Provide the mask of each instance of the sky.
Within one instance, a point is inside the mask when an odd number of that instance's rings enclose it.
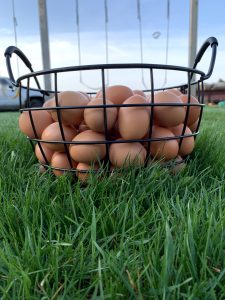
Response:
[[[142,24],[142,40],[140,40],[139,24],[137,16],[137,0],[107,0],[108,20],[107,24],[108,44],[108,63],[137,63],[142,62],[147,63],[176,65],[188,67],[189,24],[190,0],[170,0],[169,37],[167,42],[167,0],[140,0],[140,8]],[[46,0],[47,6],[50,49],[51,68],[71,66],[82,64],[98,64],[107,62],[106,53],[106,41],[104,0],[79,0],[80,42],[81,55],[79,57],[76,15],[76,0]],[[198,21],[198,50],[208,37],[213,36],[217,38],[219,43],[216,62],[213,74],[207,82],[212,83],[225,78],[225,23],[224,18],[225,0],[199,0]],[[31,62],[35,71],[43,70],[41,51],[38,0],[14,0],[16,23],[17,45],[26,55]],[[13,13],[12,6],[13,0],[5,1],[1,0],[0,23],[0,76],[8,76],[5,64],[4,52],[7,47],[15,44],[15,33],[13,23]],[[85,72],[77,74],[64,74],[59,80],[59,89],[88,90],[97,90],[101,84],[100,72]],[[149,82],[149,72],[138,70],[127,71],[115,70],[108,74],[108,84],[124,84],[137,89],[143,89]],[[161,71],[155,73],[155,81],[158,86],[180,84],[186,81],[186,73]],[[29,72],[20,61],[17,69],[17,61],[14,55],[12,61],[15,79]],[[203,72],[207,72],[211,54],[209,48],[197,68]],[[152,35],[156,32],[161,33],[157,39]],[[141,56],[140,42],[143,46],[143,56]],[[166,47],[168,41],[168,56],[166,60]],[[83,84],[79,79],[81,75]]]

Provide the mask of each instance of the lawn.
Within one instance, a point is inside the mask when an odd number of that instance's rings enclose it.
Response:
[[[225,119],[225,108],[206,107],[204,111],[200,133],[197,139],[196,147],[185,169],[177,175],[171,175],[168,169],[156,165],[137,172],[131,171],[98,180],[95,176],[91,177],[87,187],[80,186],[79,182],[74,182],[67,176],[56,178],[48,173],[40,175],[38,171],[38,165],[29,143],[17,128],[18,113],[0,113],[0,199],[1,203],[0,216],[0,296],[4,299],[225,299]]]

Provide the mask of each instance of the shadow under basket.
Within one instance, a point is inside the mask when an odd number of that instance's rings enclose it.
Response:
[[[204,106],[204,83],[212,74],[215,62],[218,43],[216,38],[210,37],[205,41],[197,54],[193,68],[169,65],[132,63],[120,64],[109,64],[74,66],[34,72],[30,62],[21,50],[13,46],[8,47],[5,52],[6,63],[11,83],[19,88],[20,104],[20,112],[28,115],[28,122],[32,133],[28,138],[34,150],[38,147],[42,158],[40,163],[44,169],[51,169],[57,176],[66,172],[70,172],[82,180],[86,178],[91,170],[97,173],[99,164],[107,174],[112,173],[115,167],[125,167],[129,165],[147,167],[154,159],[165,161],[165,165],[171,165],[183,163],[190,153],[180,150],[187,140],[194,141],[199,132]],[[76,76],[82,72],[94,72],[98,72],[99,80],[99,92],[82,92],[62,91],[58,88],[60,84],[59,79],[64,75]],[[114,85],[107,85],[109,72],[117,72],[118,82],[124,70],[142,76],[144,71],[147,76],[149,82],[145,83],[146,89],[137,91],[118,83]],[[43,133],[47,127],[40,133],[37,127],[42,123],[41,117],[36,118],[35,114],[44,114],[44,111],[51,115],[59,133],[59,139],[45,139]],[[185,83],[177,85],[157,87],[158,73],[164,71],[176,74],[185,78]],[[13,53],[17,54],[29,69],[29,73],[15,80],[13,74],[10,60]],[[98,123],[101,118],[102,126],[100,132],[89,126],[86,131],[81,130],[81,125],[89,125],[81,123],[88,111],[99,116]],[[210,45],[212,52],[208,72],[205,73],[195,68]],[[129,96],[120,101],[115,100],[111,95],[110,91],[116,92],[119,87],[132,92]],[[72,112],[82,112],[84,117],[72,124],[65,123],[64,116]],[[178,148],[176,157],[159,156],[170,142]],[[31,107],[31,91],[37,91],[45,104],[41,107]],[[61,99],[70,92],[76,98],[80,94],[83,100],[86,96],[87,101],[75,103],[71,105]],[[80,160],[76,156],[78,152],[82,156],[87,149],[91,149],[97,153],[94,159]],[[50,76],[54,89],[42,89],[39,82],[46,76]],[[132,128],[138,129],[143,119],[144,115],[146,128],[142,136],[139,129],[136,137]],[[22,90],[26,89],[27,106],[23,108],[22,101]],[[64,158],[65,164],[53,163],[53,156],[58,157]],[[192,125],[191,122],[192,111],[198,112],[198,117]],[[115,111],[113,125],[109,125],[111,111]],[[74,131],[74,136],[67,137],[67,127]],[[179,115],[179,111],[183,114],[178,124],[174,121]],[[127,118],[132,112],[133,118],[128,121],[123,121],[123,116]],[[96,132],[96,138],[88,138],[88,133]],[[44,148],[49,148],[53,153],[48,157]],[[31,79],[35,82],[37,88],[30,87]],[[129,146],[136,147],[134,151],[125,150]],[[96,97],[101,99],[100,103],[95,102]],[[127,123],[127,129],[120,129]],[[166,123],[167,118],[173,120]],[[165,134],[169,131],[173,134]],[[127,134],[131,130],[131,135]],[[166,94],[168,98],[164,99]]]

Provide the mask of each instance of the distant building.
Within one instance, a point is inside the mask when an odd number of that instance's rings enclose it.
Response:
[[[205,103],[214,103],[216,104],[220,102],[221,101],[225,101],[225,81],[221,79],[219,79],[217,83],[207,84],[203,85],[205,86],[204,91],[204,95]]]

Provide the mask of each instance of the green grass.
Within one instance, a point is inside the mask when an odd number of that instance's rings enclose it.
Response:
[[[0,214],[0,296],[4,299],[225,299],[225,120],[225,109],[213,108],[206,108],[195,150],[185,169],[173,177],[167,169],[154,166],[136,173],[132,171],[99,180],[95,176],[91,177],[88,187],[82,187],[65,176],[56,178],[50,174],[38,174],[38,165],[29,143],[23,135],[19,133],[17,126],[18,113],[0,113],[0,199],[1,203]]]

